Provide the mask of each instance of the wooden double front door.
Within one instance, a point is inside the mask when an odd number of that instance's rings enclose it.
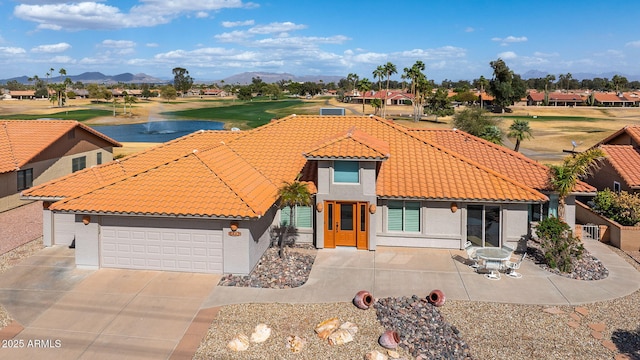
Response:
[[[359,249],[368,249],[368,230],[369,222],[367,210],[368,202],[338,201],[324,201],[325,212],[324,219],[324,246],[327,248],[333,248],[337,246],[347,246],[356,247]]]

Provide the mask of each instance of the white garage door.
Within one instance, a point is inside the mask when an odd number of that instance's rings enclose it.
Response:
[[[185,229],[119,226],[101,226],[101,267],[158,270],[209,273],[223,273],[222,234],[221,230]]]

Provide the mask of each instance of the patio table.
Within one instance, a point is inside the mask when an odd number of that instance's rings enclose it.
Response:
[[[513,250],[508,249],[504,248],[492,247],[484,247],[476,250],[476,255],[479,259],[484,260],[484,264],[482,268],[490,271],[489,278],[495,279],[499,279],[499,274],[495,272],[504,268],[504,263],[512,257]]]

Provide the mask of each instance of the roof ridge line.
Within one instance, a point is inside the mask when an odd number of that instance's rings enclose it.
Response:
[[[6,121],[3,121],[3,128],[7,138],[7,142],[9,146],[11,158],[16,170],[19,170],[20,166],[19,165],[16,157],[14,153],[14,149],[9,134]]]

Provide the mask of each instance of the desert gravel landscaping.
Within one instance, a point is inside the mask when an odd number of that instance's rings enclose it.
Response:
[[[447,300],[444,306],[438,308],[443,320],[454,327],[463,341],[468,345],[471,359],[618,359],[640,359],[640,290],[628,296],[613,300],[576,306],[553,306],[508,304]],[[367,352],[377,350],[384,353],[385,349],[378,345],[378,337],[384,331],[374,309],[360,310],[349,302],[325,304],[247,304],[223,306],[193,359],[363,359]],[[338,317],[342,322],[350,321],[358,325],[359,330],[353,342],[342,345],[331,345],[317,337],[313,330],[316,324],[331,317]],[[240,352],[230,351],[225,345],[240,332],[249,336],[258,323],[265,323],[273,329],[272,337],[263,343],[250,345],[248,350]],[[298,354],[291,353],[285,346],[288,335],[298,335],[306,340],[305,348]],[[402,346],[398,351],[402,359],[446,359],[465,358],[462,351],[459,357],[444,354],[420,358],[413,356]],[[611,248],[623,261],[627,261],[640,271],[640,263],[635,260],[640,254],[630,254]],[[407,340],[400,329],[401,340]]]

